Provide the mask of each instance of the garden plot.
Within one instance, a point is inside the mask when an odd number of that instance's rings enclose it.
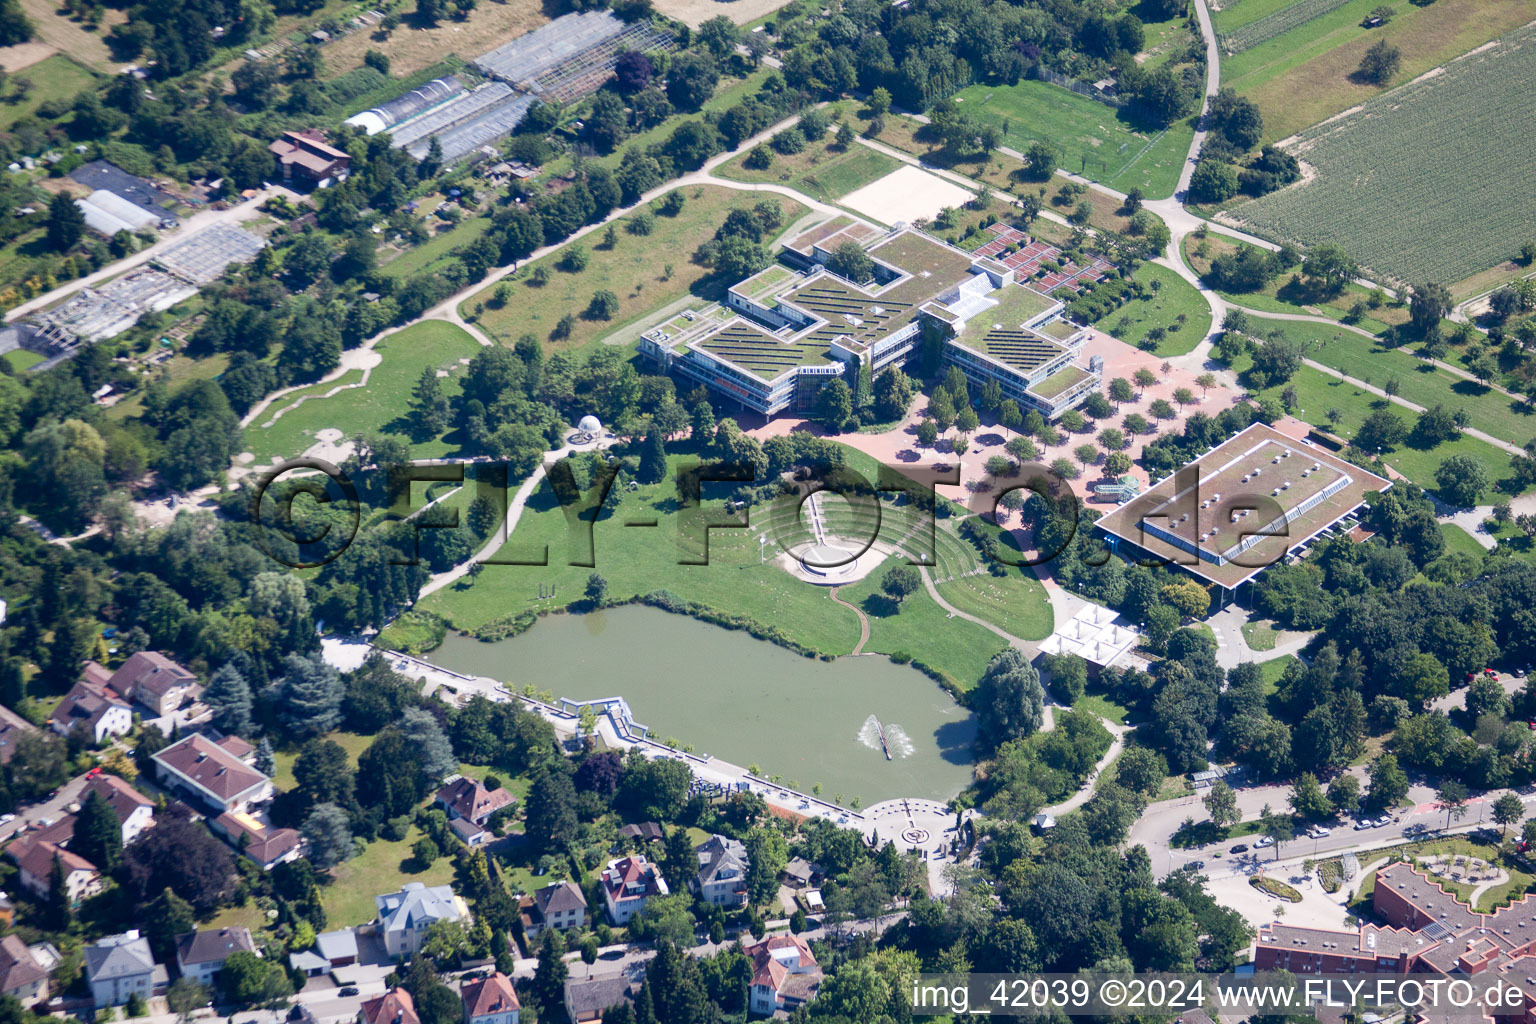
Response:
[[[1306,131],[1290,149],[1317,172],[1301,184],[1247,203],[1234,212],[1239,221],[1261,233],[1301,244],[1340,243],[1372,273],[1400,281],[1456,281],[1506,259],[1529,239],[1531,223],[1536,223],[1536,191],[1514,185],[1509,169],[1529,166],[1536,157],[1536,141],[1522,112],[1528,108],[1530,84],[1536,77],[1536,25],[1526,26],[1446,66],[1440,74],[1423,77],[1371,100],[1352,113]]]

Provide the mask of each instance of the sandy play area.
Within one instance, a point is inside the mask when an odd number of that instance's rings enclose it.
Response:
[[[914,166],[907,165],[843,197],[840,204],[888,225],[933,218],[942,208],[962,206],[973,198],[970,191]]]
[[[753,21],[783,6],[788,0],[658,0],[654,7],[661,13],[684,22],[693,28],[697,28],[706,20],[724,14],[739,26]]]

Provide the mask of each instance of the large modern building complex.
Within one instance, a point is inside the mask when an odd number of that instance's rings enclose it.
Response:
[[[972,255],[903,224],[887,230],[847,217],[835,217],[792,239],[780,252],[778,262],[730,288],[724,304],[683,313],[643,335],[639,349],[666,370],[677,372],[763,416],[810,409],[822,387],[857,362],[867,364],[873,374],[904,363],[918,351],[923,332],[933,332],[943,346],[944,361],[959,367],[976,387],[995,379],[1006,397],[1051,419],[1080,403],[1102,383],[1101,360],[1077,364],[1088,333],[1062,317],[1063,304],[1015,281],[1014,271],[993,259]],[[839,249],[851,243],[865,250],[874,265],[871,281],[849,282],[826,266]]]
[[[1287,556],[1340,529],[1351,529],[1368,492],[1389,490],[1391,482],[1358,467],[1317,446],[1290,437],[1265,424],[1255,423],[1154,485],[1142,495],[1101,518],[1096,525],[1107,534],[1110,546],[1139,558],[1168,559],[1204,581],[1231,591]]]

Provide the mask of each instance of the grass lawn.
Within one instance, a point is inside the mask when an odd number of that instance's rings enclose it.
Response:
[[[653,232],[647,236],[632,234],[626,230],[634,215],[616,221],[616,241],[612,250],[601,247],[603,232],[595,232],[575,244],[585,246],[590,256],[586,269],[573,273],[557,268],[569,245],[523,268],[505,280],[510,297],[499,307],[494,298],[496,287],[484,289],[460,305],[460,313],[507,346],[529,331],[545,342],[547,351],[578,349],[690,294],[703,302],[721,300],[728,284],[691,259],[697,247],[711,239],[731,208],[749,208],[765,198],[777,202],[783,211],[783,224],[788,225],[807,211],[806,207],[783,196],[756,196],[725,188],[701,186],[687,189],[685,207],[677,217],[656,216]],[[582,315],[597,290],[612,290],[619,298],[619,312],[610,320],[588,320]],[[557,323],[569,313],[576,321],[567,337],[555,338]],[[550,275],[546,285],[534,284],[533,270],[542,267]]]
[[[413,389],[424,367],[457,370],[458,360],[471,358],[481,346],[459,326],[440,321],[424,321],[386,338],[375,347],[384,359],[372,371],[366,386],[347,389],[329,397],[319,397],[344,380],[306,390],[312,397],[295,406],[292,395],[277,401],[245,429],[244,448],[255,456],[254,466],[267,465],[272,459],[296,456],[314,443],[317,431],[336,427],[348,438],[355,433],[385,431],[410,437],[409,404]],[[443,457],[456,449],[454,445],[440,438],[414,439],[413,456],[419,458]],[[450,398],[457,393],[458,385],[451,371],[442,388]]]
[[[1312,367],[1304,366],[1288,382],[1296,390],[1298,405],[1292,414],[1305,421],[1324,428],[1346,439],[1352,438],[1365,418],[1385,400]],[[1480,440],[1464,435],[1430,449],[1417,449],[1407,445],[1385,454],[1385,461],[1390,468],[1430,491],[1436,489],[1434,474],[1441,462],[1452,454],[1467,454],[1478,458],[1487,468],[1498,490],[1507,495],[1519,493],[1522,489],[1509,467],[1509,458],[1504,452]],[[1393,411],[1411,425],[1415,418],[1411,412],[1399,406]],[[1341,414],[1336,423],[1330,424],[1326,414],[1331,408]],[[1283,388],[1271,387],[1266,393],[1278,396]],[[1237,367],[1246,368],[1246,357]],[[1492,494],[1484,494],[1484,500],[1491,499]]]
[[[172,394],[186,383],[195,380],[211,380],[217,378],[227,369],[230,359],[229,353],[218,353],[211,356],[193,358],[178,354],[158,365],[157,372],[165,372],[168,389]],[[141,388],[109,408],[106,413],[108,418],[120,421],[141,416],[144,412],[142,401],[144,393]]]
[[[746,182],[783,184],[823,202],[832,202],[898,169],[902,165],[894,158],[856,142],[845,149],[832,142],[830,133],[825,141],[809,143],[800,153],[786,156],[774,152],[772,165],[764,170],[745,167],[748,154],[744,153],[718,168],[715,173],[721,177]]]
[[[981,626],[951,616],[921,589],[908,596],[896,614],[875,614],[875,602],[865,603],[879,592],[881,579],[888,570],[907,564],[904,559],[893,555],[862,580],[840,590],[840,598],[864,609],[870,620],[871,636],[865,650],[886,654],[903,652],[950,676],[961,689],[968,690],[975,686],[990,659],[1009,645],[1002,638]]]
[[[32,114],[44,103],[50,100],[72,100],[78,93],[92,89],[102,77],[67,56],[56,54],[10,76],[10,80],[0,88],[0,131],[8,131],[15,123]],[[23,98],[16,84],[17,79],[23,78],[33,83]],[[49,13],[51,19],[64,20],[56,14]]]
[[[332,873],[332,882],[322,887],[322,902],[329,928],[344,928],[370,922],[378,915],[374,899],[378,895],[396,891],[406,882],[417,881],[430,886],[448,884],[453,879],[453,860],[442,856],[423,871],[411,854],[411,846],[424,835],[414,824],[404,839],[396,842],[380,839],[368,844],[361,855],[337,866]]]
[[[280,791],[287,791],[295,785],[293,766],[299,752],[298,747],[274,751],[274,759],[276,770],[273,780],[275,788]],[[346,750],[351,766],[355,767],[359,757],[375,737],[344,731],[336,731],[326,735],[325,738],[337,743]]]
[[[1496,5],[1473,0],[1445,0],[1424,6],[1400,5],[1390,23],[1375,29],[1362,28],[1362,22],[1377,0],[1353,0],[1345,5],[1247,51],[1222,60],[1222,82],[1256,102],[1264,118],[1264,142],[1284,138],[1382,92],[1383,88],[1351,80],[1366,49],[1382,38],[1401,51],[1401,68],[1390,84],[1401,84],[1535,18],[1536,0],[1504,0]],[[1248,4],[1266,0],[1244,0],[1231,13],[1237,18]]]
[[[1073,705],[1074,709],[1084,710],[1100,718],[1107,719],[1119,725],[1125,724],[1129,714],[1128,709],[1120,705],[1104,695],[1089,693],[1079,698]]]
[[[938,585],[939,594],[955,608],[993,623],[1012,635],[1029,640],[1040,640],[1049,635],[1053,627],[1052,612],[1043,586],[1036,579],[1010,567],[1007,576],[997,577],[988,574],[963,577]]]
[[[1250,621],[1242,625],[1242,634],[1249,648],[1255,651],[1266,651],[1273,650],[1277,644],[1278,632],[1270,621]]]
[[[1293,655],[1277,658],[1261,663],[1260,667],[1268,694],[1273,694],[1277,689],[1279,681],[1290,664],[1299,660]]]
[[[26,349],[15,349],[2,357],[13,371],[18,374],[43,361],[45,357],[40,354]]]
[[[1193,127],[1185,120],[1164,129],[1139,124],[1112,107],[1047,82],[1031,79],[1008,86],[973,85],[956,95],[965,111],[1004,130],[1003,146],[1025,153],[1032,143],[1045,142],[1056,150],[1059,167],[1124,192],[1140,187],[1148,199],[1172,196],[1193,136]]]
[[[671,473],[665,481],[623,493],[615,511],[599,519],[592,528],[593,560],[607,580],[610,597],[620,599],[664,589],[732,614],[744,615],[775,626],[806,645],[832,655],[849,654],[860,636],[856,614],[831,602],[826,589],[801,583],[771,561],[760,565],[757,535],[773,531],[771,510],[759,507],[752,510],[750,530],[709,530],[707,565],[679,565],[683,557],[702,560],[698,540],[683,541]],[[593,568],[568,564],[574,556],[585,555],[585,533],[578,533],[576,549],[569,546],[566,519],[546,482],[532,496],[509,542],[495,557],[505,560],[537,558],[547,546],[548,566],[495,565],[477,577],[438,591],[421,602],[420,609],[439,613],[458,629],[473,630],[495,618],[549,605],[538,600],[538,584],[554,585],[562,594],[580,595]],[[725,492],[724,485],[705,484],[705,504],[717,501]],[[657,519],[657,529],[624,529],[626,520]],[[680,456],[670,458],[674,468]]]
[[[1130,301],[1108,314],[1097,326],[1129,344],[1137,344],[1152,328],[1161,327],[1168,331],[1154,352],[1162,356],[1182,355],[1196,347],[1210,331],[1212,322],[1210,308],[1196,289],[1172,270],[1146,261],[1137,268],[1134,278],[1152,288],[1156,282],[1157,290],[1149,293],[1149,297]],[[1178,320],[1181,315],[1185,318],[1183,324]]]
[[[1479,559],[1488,553],[1486,549],[1481,546],[1474,537],[1461,527],[1451,523],[1441,522],[1440,529],[1446,543],[1446,555],[1459,552],[1468,554]]]

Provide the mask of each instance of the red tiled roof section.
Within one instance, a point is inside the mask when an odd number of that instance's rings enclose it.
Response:
[[[229,799],[266,781],[266,777],[242,762],[229,752],[198,734],[194,734],[179,742],[156,753],[154,759],[184,776],[222,800]]]
[[[155,652],[136,652],[112,676],[108,685],[119,694],[135,694],[142,689],[159,697],[176,687],[196,683],[196,676],[170,659]]]
[[[381,996],[365,1000],[361,1006],[361,1016],[367,1024],[420,1024],[420,1019],[415,1009],[413,999],[406,990],[395,988]]]
[[[298,165],[314,173],[326,173],[340,164],[344,165],[351,160],[349,154],[328,144],[324,135],[314,129],[305,129],[301,131],[285,131],[282,137],[269,144],[269,149],[282,163]]]
[[[808,945],[796,935],[784,935],[769,938],[745,951],[752,960],[754,972],[751,985],[780,989],[790,970],[773,953],[778,950],[787,949],[797,949],[800,966],[813,968],[819,966]]]
[[[503,788],[489,790],[476,780],[464,777],[443,786],[435,795],[444,805],[452,808],[459,817],[482,824],[496,811],[515,802],[511,793]]]
[[[14,992],[48,976],[48,972],[36,960],[26,945],[18,936],[11,934],[0,938],[0,992]]]
[[[520,1009],[520,1004],[510,979],[504,974],[497,972],[482,980],[466,982],[462,988],[461,995],[467,1019],[471,1021],[479,1017]]]

